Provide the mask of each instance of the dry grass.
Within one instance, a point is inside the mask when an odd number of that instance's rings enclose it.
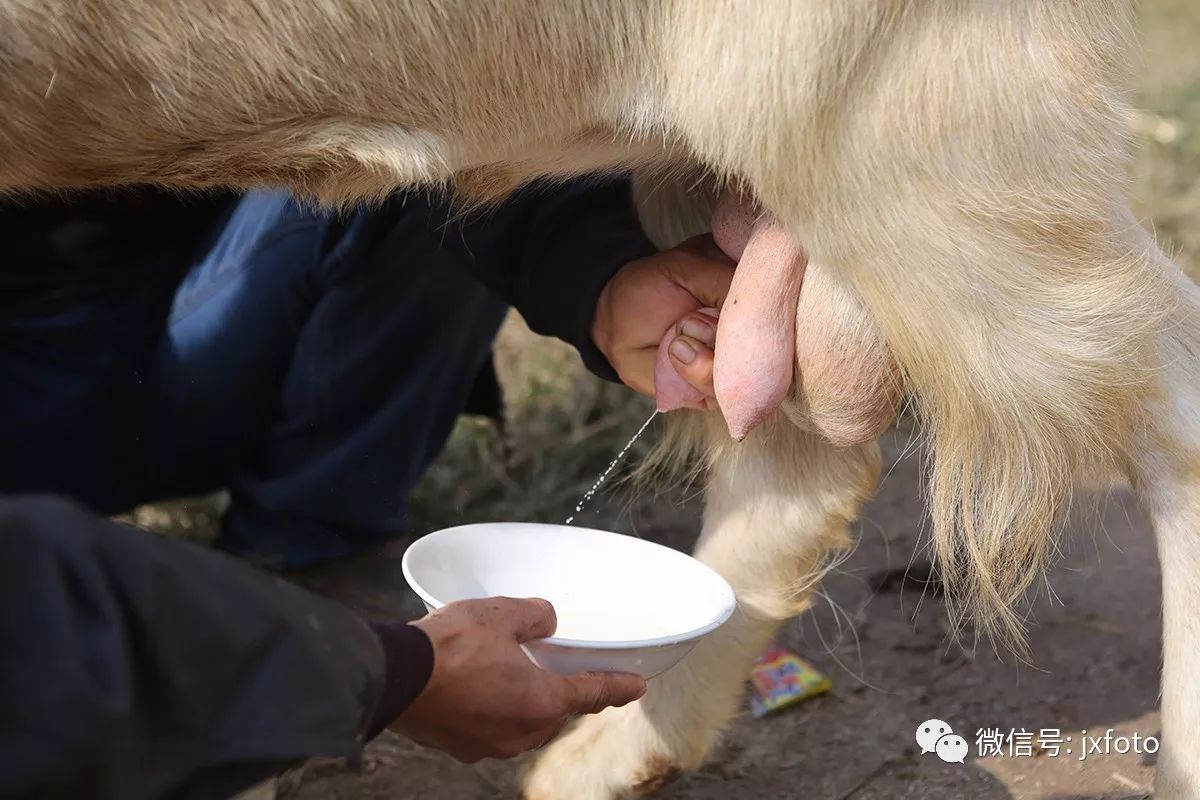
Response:
[[[1191,0],[1152,0],[1141,5],[1143,51],[1145,61],[1140,88],[1135,101],[1140,110],[1132,122],[1137,152],[1133,175],[1135,208],[1193,278],[1200,278],[1200,5]]]

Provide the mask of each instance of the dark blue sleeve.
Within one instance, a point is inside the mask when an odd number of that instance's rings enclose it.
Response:
[[[50,498],[0,499],[0,740],[0,798],[224,798],[293,762],[317,755],[356,756],[382,705],[389,705],[382,722],[412,697],[413,689],[384,679],[385,663],[423,670],[405,653],[389,653],[369,627],[345,609],[222,554],[106,521],[62,500]],[[431,654],[425,641],[408,641],[421,658]],[[414,678],[423,685],[427,672]]]
[[[622,265],[656,251],[641,228],[634,209],[630,184],[627,179],[591,178],[558,185],[540,182],[525,186],[498,208],[469,216],[462,227],[463,240],[470,253],[469,266],[480,279],[519,310],[533,331],[558,338],[575,346],[589,370],[609,380],[618,381],[615,371],[592,342],[590,330],[600,292]]]

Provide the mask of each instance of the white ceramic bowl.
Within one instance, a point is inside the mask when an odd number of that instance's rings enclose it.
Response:
[[[554,637],[527,643],[525,650],[540,667],[563,675],[583,671],[620,671],[652,677],[675,665],[705,636],[726,621],[735,609],[735,596],[729,585],[715,571],[684,553],[630,536],[572,526],[526,523],[487,523],[461,526],[434,532],[412,543],[401,561],[404,577],[430,611],[457,600],[497,596],[545,598],[555,606],[559,626]]]

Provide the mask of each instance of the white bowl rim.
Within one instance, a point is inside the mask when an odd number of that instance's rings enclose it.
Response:
[[[472,528],[487,527],[523,527],[568,528],[575,530],[629,537],[650,547],[663,549],[677,556],[683,556],[690,559],[715,579],[716,585],[723,589],[726,596],[724,605],[714,619],[702,626],[677,634],[633,640],[593,640],[552,637],[535,640],[531,643],[558,645],[563,647],[602,650],[646,649],[675,645],[698,639],[723,625],[732,615],[737,605],[736,597],[730,585],[722,576],[706,564],[685,553],[642,538],[600,529],[550,523],[487,522],[461,525],[430,532],[413,541],[405,550],[401,562],[403,576],[409,585],[422,601],[436,610],[442,608],[446,604],[429,594],[413,577],[410,570],[409,556],[418,544],[427,540]]]

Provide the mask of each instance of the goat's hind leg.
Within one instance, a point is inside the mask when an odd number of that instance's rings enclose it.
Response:
[[[707,440],[717,443],[708,478],[704,527],[695,555],[728,579],[738,596],[738,609],[728,623],[707,638],[679,665],[650,682],[646,697],[634,704],[585,718],[543,751],[524,778],[524,796],[529,800],[610,800],[657,789],[680,771],[698,767],[723,726],[737,713],[750,667],[783,620],[802,612],[829,557],[848,543],[848,526],[876,484],[880,457],[875,444],[839,450],[783,422],[772,422],[740,444],[731,444],[718,417],[705,419]]]
[[[1159,800],[1193,800],[1200,797],[1200,290],[1177,271],[1178,303],[1159,340],[1163,363],[1157,393],[1147,407],[1146,424],[1136,446],[1131,476],[1140,500],[1150,514],[1157,539],[1162,576],[1163,622],[1162,736],[1155,795]]]

